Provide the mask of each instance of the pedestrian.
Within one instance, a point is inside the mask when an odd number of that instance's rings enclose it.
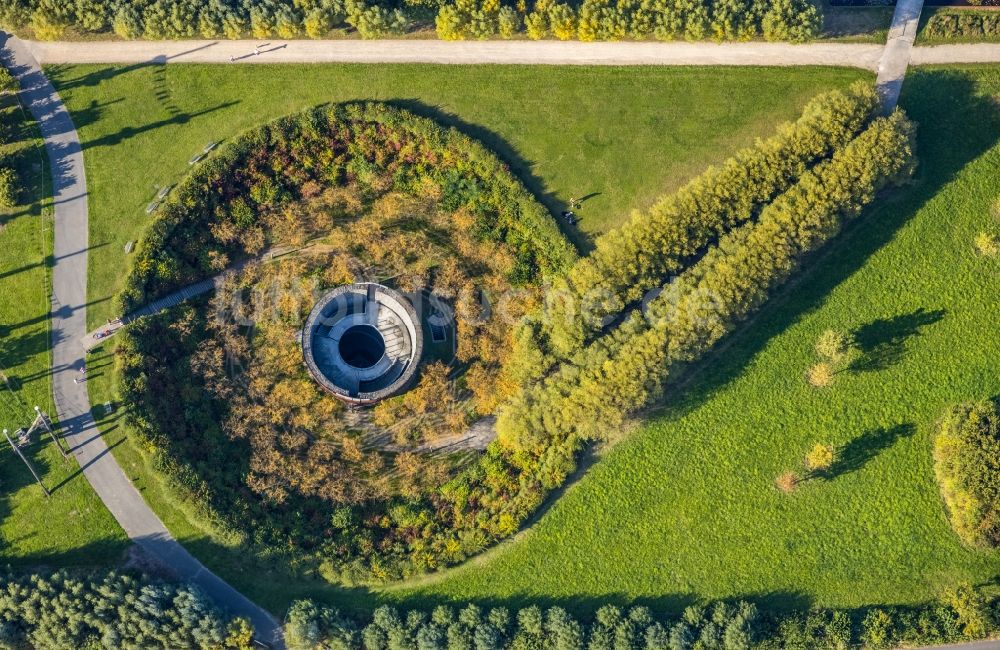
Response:
[[[235,55],[231,55],[229,59],[231,63],[234,62],[235,62]]]
[[[254,50],[253,52],[254,56],[258,56],[260,53],[260,51],[259,46],[255,46]]]
[[[86,367],[83,365],[81,365],[80,369],[79,367],[79,372],[84,375],[85,375],[86,371]]]

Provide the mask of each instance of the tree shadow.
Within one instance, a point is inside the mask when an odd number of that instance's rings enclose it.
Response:
[[[532,169],[536,163],[525,160],[515,148],[501,135],[483,126],[467,122],[457,115],[445,111],[439,106],[431,106],[417,99],[394,98],[386,100],[385,103],[407,110],[417,115],[431,119],[444,126],[453,128],[462,133],[481,142],[498,156],[508,167],[510,172],[521,181],[537,200],[549,211],[550,215],[557,215],[570,208],[567,203],[548,190],[545,181],[533,173]],[[585,252],[593,248],[592,242],[586,234],[562,220],[553,218],[554,222],[565,237],[580,251]],[[591,193],[586,198],[591,198],[599,193]]]
[[[881,193],[863,215],[847,225],[836,239],[805,261],[793,280],[775,292],[762,309],[701,359],[690,366],[668,385],[668,397],[662,404],[647,411],[646,415],[657,413],[670,420],[675,420],[708,401],[741,373],[771,339],[821,306],[825,298],[835,287],[861,269],[875,252],[891,241],[897,231],[965,167],[1000,141],[1000,114],[992,97],[977,94],[974,81],[961,71],[917,68],[909,72],[901,101],[918,125],[916,150],[920,165],[913,181],[906,186]]]
[[[817,477],[830,480],[859,470],[878,455],[893,445],[899,439],[908,437],[914,434],[917,428],[911,423],[904,423],[891,427],[882,427],[869,430],[846,444],[840,451],[837,458],[828,470],[818,473]]]
[[[909,339],[920,334],[921,329],[942,319],[947,312],[942,309],[927,311],[922,307],[910,313],[877,319],[854,330],[852,334],[860,352],[860,357],[851,362],[848,369],[855,372],[863,372],[881,370],[896,364],[902,359],[906,349],[906,344]]]

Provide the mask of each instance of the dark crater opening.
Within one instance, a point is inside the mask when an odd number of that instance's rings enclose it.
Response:
[[[345,331],[341,337],[338,345],[340,354],[346,363],[356,368],[368,368],[376,364],[382,357],[385,352],[385,342],[380,332],[374,327],[370,325],[354,325]]]

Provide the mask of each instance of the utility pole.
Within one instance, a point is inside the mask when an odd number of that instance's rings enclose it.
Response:
[[[30,440],[31,434],[37,430],[43,430],[48,433],[57,448],[64,459],[68,458],[67,453],[63,448],[51,427],[51,424],[47,414],[43,413],[37,405],[34,409],[36,413],[35,419],[27,431],[26,438]]]
[[[17,454],[27,467],[47,497],[50,497],[50,493],[43,483],[40,477],[32,464],[24,454],[18,445],[10,438],[8,429],[4,428],[3,434],[13,450]]]

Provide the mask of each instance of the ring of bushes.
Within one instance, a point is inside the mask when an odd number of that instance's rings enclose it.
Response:
[[[512,327],[502,318],[482,319],[478,294],[514,294],[513,314],[526,311],[544,279],[564,270],[576,257],[551,216],[492,153],[463,134],[380,102],[323,106],[270,123],[239,136],[196,167],[170,195],[142,240],[119,301],[123,313],[238,264],[238,272],[227,274],[212,300],[193,301],[129,324],[118,339],[119,387],[131,427],[139,434],[154,466],[167,476],[173,489],[219,530],[265,554],[279,548],[335,579],[393,578],[461,559],[486,544],[485,532],[454,541],[491,503],[454,504],[454,468],[433,458],[421,462],[419,449],[376,448],[350,439],[355,431],[328,431],[328,424],[344,407],[308,379],[295,336],[317,295],[346,281],[394,279],[395,286],[419,295],[422,287],[450,301],[458,334],[455,366],[425,364],[417,385],[403,396],[382,402],[372,410],[374,423],[403,420],[423,427],[429,414],[449,423],[465,416],[452,394],[465,391],[478,414],[490,412],[495,379]],[[370,258],[354,259],[348,241],[361,241],[392,260],[415,249],[434,263],[371,278]],[[241,309],[227,304],[228,296],[245,296],[251,313],[259,313],[258,298],[275,287],[285,291],[275,303],[276,324],[258,322],[249,327],[212,317]],[[464,475],[491,475],[490,453],[477,460],[463,457]],[[290,243],[303,251],[268,262],[256,259],[266,248]],[[364,490],[350,484],[349,465],[364,473]],[[457,376],[445,397],[430,390]],[[517,515],[517,522],[539,502],[533,497]],[[462,262],[486,270],[470,276]],[[428,413],[443,403],[451,412]],[[497,479],[507,484],[517,477],[505,474]]]

